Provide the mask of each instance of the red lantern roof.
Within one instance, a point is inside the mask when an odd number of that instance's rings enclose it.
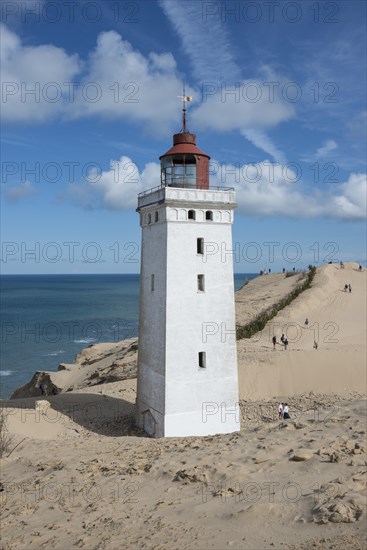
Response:
[[[196,135],[189,132],[182,132],[173,135],[173,147],[160,157],[161,160],[164,157],[179,154],[189,154],[202,156],[210,159],[210,156],[208,155],[196,146]]]

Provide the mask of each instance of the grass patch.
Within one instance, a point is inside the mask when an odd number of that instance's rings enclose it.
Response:
[[[316,272],[316,267],[311,265],[310,264],[307,274],[305,273],[303,278],[303,282],[294,289],[286,296],[278,302],[263,312],[256,316],[254,320],[243,326],[236,326],[236,339],[239,340],[245,338],[250,338],[259,331],[263,330],[267,323],[278,314],[277,313],[292,303],[301,293],[310,288]],[[296,273],[290,271],[291,275],[286,274],[288,277]]]
[[[6,424],[7,424],[7,418],[9,413],[5,412],[3,408],[0,408],[0,459],[9,451],[14,438],[8,431]]]

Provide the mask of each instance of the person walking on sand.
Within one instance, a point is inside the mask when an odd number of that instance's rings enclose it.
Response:
[[[306,318],[305,321],[305,325],[308,326],[309,322],[308,318]]]
[[[286,419],[290,419],[289,410],[288,404],[286,403],[284,404],[283,413],[283,418]]]
[[[284,348],[286,351],[288,346],[288,342],[287,338],[285,338],[284,343]]]
[[[283,409],[284,405],[283,402],[280,402],[278,405],[278,415],[280,421],[283,417]]]
[[[345,292],[347,292],[348,288],[348,284],[345,284],[344,289]]]
[[[276,346],[277,340],[276,342],[276,338],[275,334],[272,338],[273,347],[274,351]]]
[[[313,347],[316,351],[318,348],[318,344],[315,340],[314,343]]]
[[[350,283],[348,286],[349,292],[350,294],[352,292],[352,288]]]
[[[280,341],[281,339],[282,344],[284,344],[285,337],[284,332],[281,336]]]

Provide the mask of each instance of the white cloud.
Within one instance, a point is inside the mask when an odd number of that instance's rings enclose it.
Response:
[[[176,96],[181,93],[182,81],[171,53],[161,53],[151,52],[145,57],[115,31],[102,32],[98,36],[96,46],[84,62],[76,55],[69,55],[62,49],[52,45],[24,46],[18,36],[2,24],[1,58],[2,66],[2,108],[4,120],[15,121],[42,122],[54,117],[73,118],[96,116],[125,119],[144,124],[144,129],[162,134],[171,131],[174,123],[177,127],[180,106]],[[294,106],[286,104],[276,89],[273,100],[269,102],[269,90],[259,80],[236,82],[235,94],[231,93],[231,86],[204,81],[202,90],[194,90],[187,85],[187,95],[193,95],[197,102],[191,105],[190,122],[198,128],[219,131],[247,131],[253,143],[272,155],[277,159],[281,159],[281,153],[265,134],[259,132],[294,117]],[[221,52],[223,67],[227,66],[227,54]],[[35,90],[35,94],[25,92]]]
[[[238,212],[245,215],[276,216],[284,216],[292,218],[313,218],[319,216],[349,220],[363,220],[366,214],[366,174],[351,174],[347,181],[338,186],[335,190],[316,190],[311,193],[303,191],[300,175],[291,170],[289,166],[271,162],[267,160],[257,164],[231,165],[220,164],[213,160],[211,164],[211,186],[234,187],[237,193]],[[115,210],[135,209],[137,204],[137,194],[160,184],[160,166],[157,162],[147,163],[141,172],[131,158],[123,156],[117,161],[111,161],[109,170],[104,171],[100,174],[94,173],[89,174],[89,182],[71,189],[71,197],[83,208],[103,208]]]
[[[127,156],[122,156],[118,161],[111,160],[109,169],[99,174],[96,170],[90,172],[87,177],[85,182],[78,185],[74,184],[70,186],[68,196],[63,198],[71,201],[86,209],[105,208],[111,210],[118,210],[135,209],[137,205],[137,195],[141,192],[150,188],[155,187],[160,184],[160,165],[156,163],[147,163],[142,171],[140,172],[137,165]]]
[[[322,146],[321,146],[314,152],[301,155],[301,159],[305,162],[313,162],[318,161],[323,159],[332,160],[336,156],[332,153],[338,148],[338,144],[332,138],[323,142]],[[339,159],[339,164],[341,165],[343,160],[345,163],[344,159]]]
[[[136,164],[128,157],[123,156],[118,161],[110,163],[110,170],[104,172],[96,183],[90,185],[101,194],[104,206],[113,210],[122,210],[130,208],[136,208],[137,194],[143,191],[159,184],[160,180],[160,171],[157,163],[148,163],[140,174]]]
[[[196,80],[201,83],[201,102],[197,108],[193,108],[190,118],[198,129],[207,129],[217,131],[239,131],[257,147],[272,155],[276,161],[285,163],[285,156],[264,132],[264,128],[272,127],[294,116],[294,107],[280,98],[278,86],[271,90],[257,79],[245,80],[241,77],[244,65],[239,66],[235,60],[227,27],[219,18],[208,15],[213,7],[206,3],[192,1],[160,0],[160,5],[180,38],[185,52],[190,59]],[[280,80],[269,67],[263,66],[258,69],[266,76],[263,82],[280,84]]]
[[[157,132],[167,132],[171,127],[172,121],[178,121],[179,105],[177,98],[182,86],[181,80],[177,75],[175,58],[169,53],[158,54],[153,52],[146,57],[136,50],[115,31],[101,32],[98,37],[96,47],[90,55],[86,67],[86,71],[80,82],[79,90],[76,95],[76,100],[69,111],[69,116],[74,117],[97,115],[112,117],[119,117],[146,123]],[[88,100],[88,87],[90,87],[90,97],[94,96],[95,90],[99,91],[99,98],[96,102]],[[92,87],[90,83],[96,83],[97,87]]]
[[[286,166],[277,163],[273,163],[268,160],[256,164],[232,165],[223,165],[214,178],[216,182],[212,181],[212,185],[225,186],[231,186],[236,188],[238,208],[239,213],[247,215],[257,215],[270,216],[279,215],[289,217],[308,217],[322,214],[322,207],[314,197],[303,194],[300,186],[297,182],[300,176]]]
[[[338,188],[337,194],[331,198],[330,203],[325,205],[325,211],[334,217],[352,220],[365,219],[367,212],[367,175],[362,173],[352,173],[346,182],[342,183]]]
[[[364,220],[366,216],[366,203],[367,179],[366,174],[351,174],[346,182],[342,183],[335,189],[321,191],[317,189],[311,193],[303,191],[298,175],[287,167],[265,161],[256,165],[245,165],[238,167],[236,176],[232,177],[232,182],[226,178],[226,185],[231,185],[236,188],[239,211],[247,215],[263,215],[267,216],[278,215],[294,218],[313,218],[319,216],[348,220]],[[226,166],[226,172],[236,168]]]
[[[77,55],[69,55],[62,49],[52,45],[30,46],[23,46],[19,37],[2,23],[0,26],[1,40],[0,61],[1,59],[2,113],[3,119],[7,121],[43,121],[59,114],[64,109],[64,100],[61,96],[58,101],[53,100],[58,97],[57,93],[64,91],[61,86],[65,82],[71,82],[73,78],[80,70],[80,62]]]
[[[317,150],[315,156],[318,159],[326,157],[339,146],[337,144],[334,140],[330,139],[330,140],[325,141],[323,145],[319,148]]]
[[[149,129],[158,133],[170,130],[173,122],[178,122],[180,105],[176,97],[182,90],[182,80],[178,75],[174,57],[169,53],[160,54],[152,52],[146,57],[136,50],[115,31],[103,32],[99,34],[95,48],[88,57],[87,61],[82,62],[77,55],[69,55],[62,49],[52,45],[24,46],[17,34],[9,30],[5,25],[1,25],[2,103],[3,119],[9,121],[42,122],[56,116],[71,118],[99,115],[109,117],[119,117],[145,123]],[[26,92],[34,89],[35,93]],[[188,88],[187,93],[193,92]]]
[[[275,161],[285,165],[286,161],[285,156],[283,152],[277,148],[270,138],[261,130],[249,128],[240,132],[257,147],[267,153],[271,155]]]
[[[288,120],[294,116],[294,109],[292,105],[284,103],[275,92],[273,101],[269,101],[269,90],[260,81],[252,80],[247,80],[236,84],[235,93],[228,93],[228,90],[214,83],[206,83],[202,92],[204,101],[193,111],[191,117],[198,128],[219,131],[230,131],[237,130],[241,132],[249,128],[249,132],[275,126],[280,123]]]
[[[236,63],[231,50],[229,34],[220,20],[216,18],[205,21],[203,14],[207,3],[192,1],[159,0],[165,14],[181,39],[184,50],[191,62],[194,75],[198,81],[217,79],[231,81],[235,81],[241,78],[241,70]]]
[[[9,189],[5,191],[5,196],[9,201],[14,202],[18,202],[23,199],[36,195],[39,192],[32,185],[30,181],[26,180],[22,182],[17,186],[13,186],[9,188]]]

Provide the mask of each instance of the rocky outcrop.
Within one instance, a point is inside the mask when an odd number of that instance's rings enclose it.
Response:
[[[52,373],[41,371],[36,371],[36,372],[30,381],[26,384],[16,389],[13,393],[10,398],[15,399],[23,397],[38,397],[42,395],[55,395],[61,392],[62,388],[55,384],[51,378]]]
[[[14,399],[28,397],[38,397],[42,395],[53,395],[96,385],[134,378],[137,376],[137,354],[138,344],[137,339],[130,339],[115,343],[104,343],[92,345],[84,349],[77,355],[73,364],[60,364],[57,372],[45,371],[37,371],[30,381],[13,392],[10,398]]]

